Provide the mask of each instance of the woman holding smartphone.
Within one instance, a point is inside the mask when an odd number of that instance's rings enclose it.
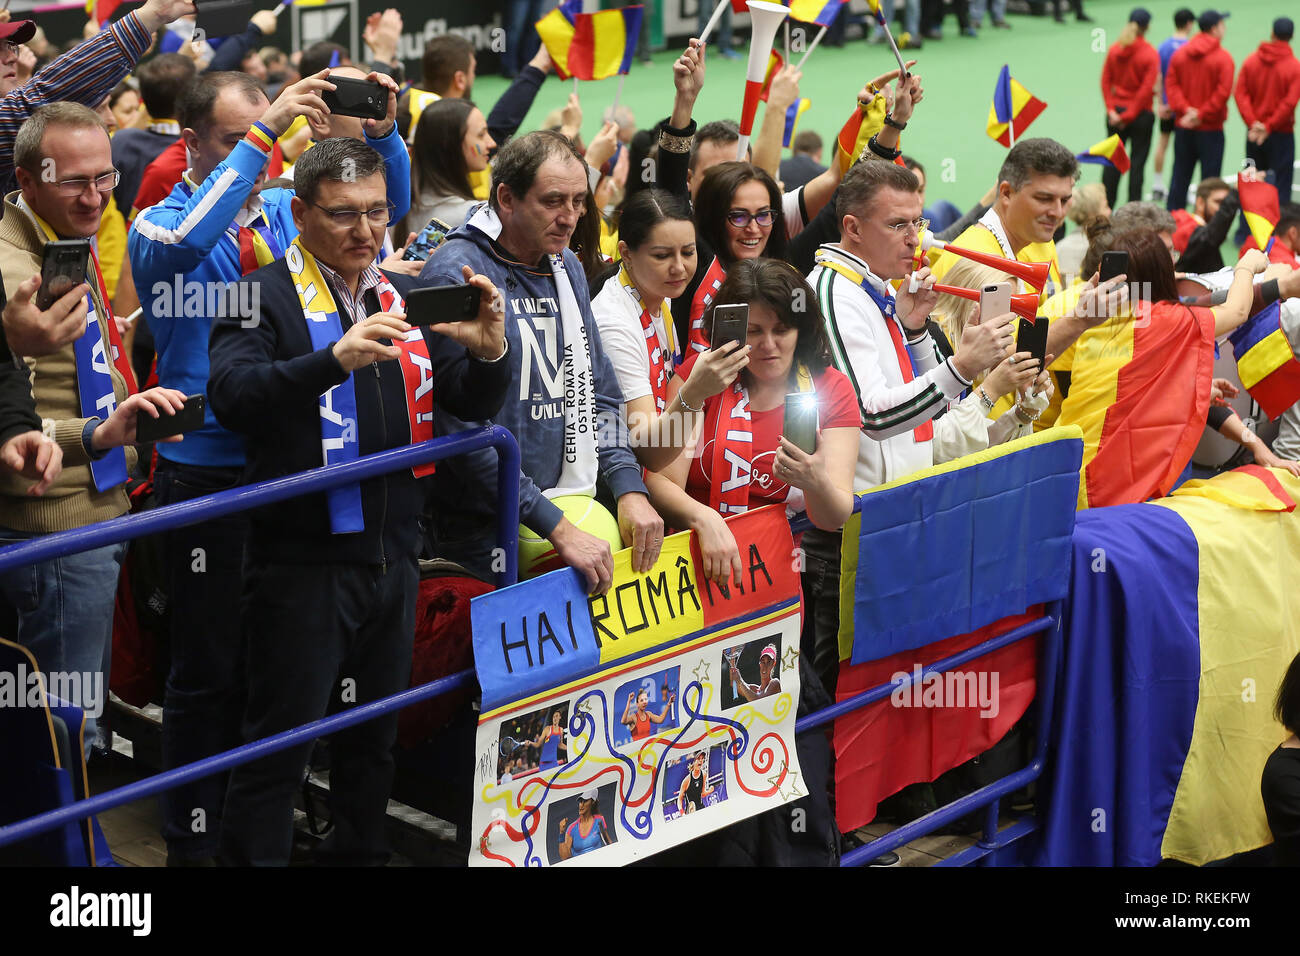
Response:
[[[623,395],[631,445],[641,465],[654,472],[678,458],[699,418],[703,402],[732,384],[748,362],[749,348],[731,344],[702,353],[693,365],[689,380],[679,384],[679,400],[670,403],[669,387],[680,352],[669,301],[682,293],[695,270],[697,259],[696,231],[685,200],[660,190],[647,188],[628,200],[621,219],[618,246],[620,264],[591,301],[603,348],[614,366]]]
[[[717,303],[748,303],[748,363],[730,387],[706,399],[699,410],[704,422],[688,453],[646,480],[651,500],[669,525],[698,532],[706,576],[720,583],[739,579],[742,562],[724,516],[775,503],[784,503],[788,511],[805,511],[814,525],[827,531],[840,528],[853,509],[852,481],[861,419],[856,397],[848,378],[828,364],[822,317],[814,294],[800,274],[787,263],[769,258],[737,262],[718,292]],[[786,437],[787,395],[797,404],[815,405],[818,425],[814,452],[805,452]],[[702,355],[687,358],[668,388],[668,402],[676,402]],[[705,313],[705,332],[711,332],[713,312]]]

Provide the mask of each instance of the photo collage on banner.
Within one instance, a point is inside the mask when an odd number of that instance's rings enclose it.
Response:
[[[560,570],[475,599],[471,607],[476,664],[483,697],[478,733],[471,862],[477,865],[543,866],[575,862],[617,866],[668,848],[804,795],[794,743],[802,601],[789,526],[779,506],[735,516],[728,521],[742,556],[742,582],[723,589],[703,577],[698,546],[689,532],[668,537],[656,566],[643,575],[630,571],[630,550],[616,553],[613,583],[606,595],[589,598],[573,570]]]

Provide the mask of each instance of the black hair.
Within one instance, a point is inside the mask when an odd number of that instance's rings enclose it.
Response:
[[[136,70],[141,100],[153,120],[171,119],[176,117],[177,100],[196,75],[195,63],[190,58],[178,53],[160,54],[142,64]]]
[[[731,253],[727,230],[727,217],[738,189],[747,182],[758,181],[765,187],[773,214],[773,221],[767,243],[762,252],[764,256],[783,260],[786,255],[787,241],[781,191],[766,171],[750,163],[733,161],[719,164],[709,169],[696,191],[695,202],[695,218],[698,234],[713,250],[724,267],[729,268],[736,261]]]
[[[696,165],[698,150],[701,145],[711,142],[724,143],[737,143],[740,135],[738,123],[732,120],[718,120],[707,123],[698,129],[693,139],[688,166],[689,171],[693,171]]]
[[[1018,141],[1010,150],[998,173],[998,183],[1007,182],[1013,190],[1018,190],[1028,183],[1035,175],[1050,175],[1077,180],[1079,173],[1079,165],[1074,153],[1057,141],[1047,138],[1032,138]]]
[[[620,221],[619,239],[631,249],[639,249],[648,239],[654,228],[662,222],[670,220],[693,222],[689,206],[684,198],[656,188],[650,188],[639,192],[626,202]]]
[[[475,47],[466,38],[453,34],[445,34],[428,40],[422,58],[422,83],[425,90],[443,95],[449,88],[456,72],[462,71],[468,74]]]
[[[338,182],[365,179],[377,173],[386,178],[386,168],[380,154],[363,141],[349,137],[335,137],[318,142],[313,148],[302,153],[294,167],[294,184],[296,196],[309,204],[315,201],[320,181]]]
[[[1290,664],[1279,685],[1273,711],[1275,717],[1291,734],[1300,735],[1300,655],[1297,655]]]

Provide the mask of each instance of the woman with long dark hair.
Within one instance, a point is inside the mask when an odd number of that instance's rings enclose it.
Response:
[[[471,207],[476,204],[469,178],[471,173],[487,169],[489,152],[497,145],[488,131],[486,119],[478,108],[468,99],[444,98],[430,105],[420,114],[413,142],[411,179],[412,199],[408,215],[392,229],[394,245],[402,245],[410,232],[419,232],[431,219],[436,218],[452,227],[460,225]]]
[[[698,532],[706,576],[716,581],[739,580],[741,565],[736,542],[722,517],[770,504],[784,503],[788,511],[805,511],[814,525],[825,530],[838,530],[852,511],[854,467],[857,457],[860,414],[856,394],[846,376],[829,365],[823,321],[815,294],[795,268],[782,261],[764,258],[736,262],[719,291],[716,304],[748,303],[748,363],[730,387],[702,402],[703,426],[689,452],[646,480],[651,500],[668,525]],[[816,406],[818,425],[815,452],[809,455],[784,437],[786,397],[794,393]],[[675,402],[702,354],[688,357],[669,386],[669,402]],[[705,331],[710,332],[713,312],[706,314]]]
[[[632,447],[643,467],[656,471],[677,458],[699,420],[702,403],[731,384],[747,362],[748,347],[738,348],[730,341],[722,350],[704,352],[693,366],[690,379],[679,387],[679,400],[669,406],[668,393],[679,349],[669,302],[682,293],[697,268],[696,231],[686,200],[657,189],[646,189],[629,199],[623,212],[618,244],[619,266],[591,301],[602,344],[619,378]]]
[[[1080,424],[1085,434],[1085,449],[1079,496],[1080,507],[1140,502],[1169,493],[1188,464],[1204,430],[1211,398],[1215,339],[1243,324],[1248,317],[1253,295],[1253,276],[1268,267],[1267,258],[1256,249],[1245,254],[1236,266],[1226,302],[1211,309],[1180,304],[1170,252],[1155,231],[1140,228],[1114,236],[1110,249],[1128,252],[1131,307],[1085,333],[1077,342],[1068,395],[1063,402],[1057,425]]]
[[[1272,753],[1266,761],[1261,782],[1261,790],[1267,821],[1274,838],[1274,864],[1281,866],[1300,866],[1300,654],[1291,662],[1279,686],[1273,712],[1276,719],[1290,734]]]

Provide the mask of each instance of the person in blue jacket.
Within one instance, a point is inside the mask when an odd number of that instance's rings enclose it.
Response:
[[[563,563],[581,572],[592,592],[604,593],[613,581],[611,544],[577,527],[550,498],[593,494],[600,479],[615,498],[622,545],[633,549],[632,569],[647,572],[658,557],[664,534],[663,521],[651,504],[620,418],[621,390],[611,363],[601,346],[582,266],[567,246],[587,201],[587,166],[569,139],[556,131],[537,131],[515,139],[500,150],[494,163],[490,203],[478,205],[427,261],[419,277],[422,286],[460,283],[462,265],[488,277],[504,297],[511,380],[510,398],[494,421],[514,434],[520,446],[519,511],[522,523],[551,542]],[[438,499],[456,504],[432,510],[439,554],[484,577],[496,570],[492,552],[496,514],[496,454],[491,451],[456,457],[438,468],[435,484]],[[439,427],[449,432],[465,428],[465,423],[440,411]]]
[[[208,339],[214,319],[231,311],[226,292],[233,282],[283,256],[299,232],[291,212],[292,188],[263,188],[271,148],[299,115],[321,125],[346,119],[331,116],[320,94],[334,87],[323,70],[285,89],[271,105],[255,79],[237,71],[208,74],[191,84],[182,97],[177,115],[192,164],[167,199],[137,215],[129,235],[128,250],[139,298],[156,341],[158,380],[189,395],[205,393],[209,376]],[[248,517],[233,515],[168,532],[165,567],[169,570],[172,660],[164,701],[163,764],[173,768],[238,744],[242,659],[239,622],[230,609],[238,606]],[[159,504],[173,504],[239,485],[245,465],[244,439],[220,426],[209,402],[203,427],[185,436],[185,441],[159,450],[154,486]],[[225,783],[220,774],[166,792],[162,802],[169,859],[177,865],[214,858]],[[384,158],[392,222],[404,214],[409,204],[409,157],[394,125],[397,86],[389,77],[369,75],[390,90],[387,116],[382,120],[355,121],[355,131]],[[203,826],[196,831],[194,810],[203,809]]]

